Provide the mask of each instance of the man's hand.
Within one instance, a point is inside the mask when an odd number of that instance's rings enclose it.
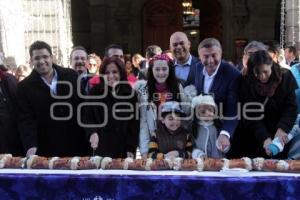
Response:
[[[28,157],[36,154],[37,150],[37,147],[31,147],[31,148],[27,150],[26,156]]]
[[[221,151],[225,153],[229,150],[230,146],[230,141],[228,137],[229,136],[223,135],[225,134],[220,134],[216,142],[217,146],[217,148]]]
[[[275,135],[276,138],[277,136],[279,138],[279,140],[283,146],[288,142],[288,137],[287,133],[280,128],[279,127]]]
[[[99,141],[99,137],[97,133],[93,133],[90,137],[90,140],[89,140],[91,144],[91,148],[94,149],[96,149],[98,146]]]
[[[271,154],[271,152],[268,147],[269,147],[269,146],[272,142],[271,138],[270,137],[266,139],[263,144],[263,148],[265,149],[266,154],[270,156]]]

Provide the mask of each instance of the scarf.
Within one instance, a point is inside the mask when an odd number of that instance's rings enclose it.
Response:
[[[269,79],[267,83],[261,83],[252,73],[251,76],[249,84],[254,86],[254,89],[257,94],[263,97],[271,97],[274,95],[277,88],[281,82],[282,78],[282,75],[279,67],[277,70],[273,65],[272,68],[272,72]]]

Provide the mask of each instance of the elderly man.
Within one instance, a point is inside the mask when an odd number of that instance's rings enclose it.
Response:
[[[195,73],[195,80],[194,84],[197,89],[198,94],[202,93],[205,94],[212,94],[217,105],[218,111],[218,115],[221,122],[220,133],[217,140],[218,146],[221,151],[225,152],[229,149],[230,145],[230,138],[233,134],[238,122],[237,110],[238,104],[238,89],[241,75],[239,71],[229,64],[221,60],[222,56],[222,48],[219,41],[213,38],[207,38],[200,43],[198,47],[198,51],[201,62],[197,65]]]
[[[77,76],[76,72],[70,69],[63,68],[53,63],[53,57],[51,47],[46,43],[42,41],[36,41],[29,47],[30,61],[34,68],[31,74],[19,83],[17,90],[18,108],[18,122],[22,140],[27,156],[36,154],[42,156],[46,156],[50,157],[57,156],[78,156],[87,154],[87,142],[85,142],[84,131],[77,125],[76,114],[77,106],[80,102],[77,96],[76,91]]]
[[[179,79],[183,86],[186,86],[193,83],[195,78],[194,74],[195,76],[196,65],[199,61],[200,60],[190,54],[190,48],[191,46],[186,34],[182,32],[176,32],[171,35],[170,40],[170,49],[172,52],[174,56],[175,66],[175,73],[177,78]]]

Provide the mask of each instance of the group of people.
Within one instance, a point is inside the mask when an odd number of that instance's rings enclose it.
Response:
[[[148,46],[145,59],[139,55],[134,55],[132,60],[125,56],[121,46],[113,44],[105,48],[105,56],[102,61],[94,55],[90,57],[84,47],[78,46],[74,47],[70,56],[70,68],[65,68],[53,63],[53,55],[50,45],[42,41],[36,41],[29,47],[30,61],[33,67],[31,74],[19,83],[11,75],[0,69],[0,153],[11,153],[15,155],[66,156],[76,156],[97,155],[117,158],[136,157],[137,148],[144,159],[149,157],[157,159],[182,157],[189,158],[210,157],[214,158],[261,157],[271,157],[287,159],[300,159],[300,146],[299,125],[297,119],[299,99],[297,78],[294,68],[300,68],[297,64],[290,69],[283,68],[271,51],[272,47],[253,40],[245,48],[241,72],[222,58],[222,46],[216,38],[205,38],[198,46],[198,57],[191,55],[190,50],[191,44],[184,32],[175,32],[170,37],[170,52],[164,52],[156,45]],[[91,68],[89,58],[93,58],[98,66]]]

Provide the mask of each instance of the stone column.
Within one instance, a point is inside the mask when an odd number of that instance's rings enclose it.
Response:
[[[300,48],[300,1],[298,0],[286,0],[286,11],[285,26],[286,30],[285,33],[285,44],[288,45],[296,45],[296,47]]]

